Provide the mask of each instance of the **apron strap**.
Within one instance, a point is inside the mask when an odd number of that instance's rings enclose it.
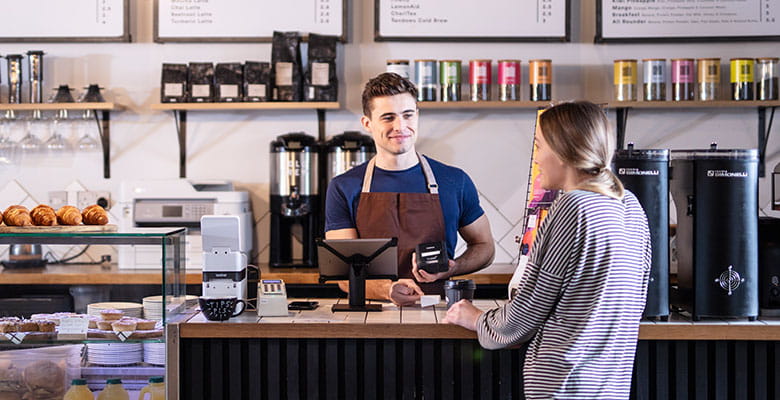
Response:
[[[424,157],[417,153],[426,181],[429,193],[434,194],[438,194],[438,184],[428,162]],[[370,192],[371,185],[375,164],[376,156],[374,156],[368,163],[366,171],[364,175],[362,190],[362,192]]]

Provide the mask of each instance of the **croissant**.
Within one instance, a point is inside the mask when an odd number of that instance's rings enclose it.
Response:
[[[83,223],[86,225],[104,225],[108,223],[108,215],[103,207],[95,204],[87,207],[82,211]]]
[[[27,226],[32,225],[32,220],[29,212],[27,208],[23,206],[17,205],[12,205],[7,208],[3,214],[3,218],[7,226]]]
[[[42,204],[35,207],[30,213],[32,220],[33,224],[37,226],[52,226],[56,224],[57,220],[55,210],[51,207],[47,205]]]
[[[57,210],[56,214],[57,218],[57,222],[61,225],[79,225],[82,221],[82,217],[80,212],[77,207],[66,205]]]

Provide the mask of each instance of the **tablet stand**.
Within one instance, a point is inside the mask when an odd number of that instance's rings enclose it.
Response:
[[[365,299],[365,287],[366,279],[370,276],[368,268],[372,260],[373,260],[388,248],[397,246],[397,238],[392,238],[373,253],[367,256],[357,253],[346,256],[323,241],[319,241],[318,244],[349,265],[349,285],[348,304],[336,304],[332,306],[332,312],[342,311],[373,312],[382,311],[382,304],[366,304]]]

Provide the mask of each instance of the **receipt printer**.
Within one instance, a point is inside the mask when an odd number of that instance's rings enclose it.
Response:
[[[259,281],[258,286],[257,313],[259,317],[280,316],[288,316],[288,307],[285,283],[281,279],[271,280],[264,279]]]
[[[418,268],[432,274],[448,271],[449,267],[448,256],[446,252],[446,244],[442,241],[440,242],[434,242],[419,244],[416,248],[416,257]]]

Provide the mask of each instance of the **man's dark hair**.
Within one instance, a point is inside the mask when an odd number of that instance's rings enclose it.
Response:
[[[362,95],[362,105],[364,115],[370,118],[371,114],[372,101],[375,97],[390,96],[396,95],[404,93],[409,93],[416,101],[418,92],[414,84],[407,79],[402,77],[398,74],[386,72],[379,75],[369,80],[365,86]]]

